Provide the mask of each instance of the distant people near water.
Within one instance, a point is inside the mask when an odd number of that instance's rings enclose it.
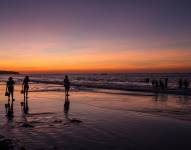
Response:
[[[189,84],[188,80],[185,79],[183,83],[184,84],[184,88],[187,89],[188,89],[189,85]]]
[[[153,81],[152,79],[152,85],[153,89],[158,89],[158,82],[155,78]]]
[[[66,74],[64,81],[65,92],[65,96],[69,96],[70,84],[70,82],[68,76]]]
[[[13,102],[15,100],[14,97],[14,88],[15,82],[12,77],[9,77],[9,78],[6,85],[6,89],[5,96],[8,96],[8,102],[10,99],[10,95],[11,97]]]
[[[179,89],[182,89],[183,81],[180,77],[178,84],[179,82]]]
[[[25,76],[24,80],[23,81],[21,93],[25,94],[24,95],[24,97],[28,98],[29,82],[29,76]]]
[[[158,80],[155,80],[155,84],[157,85],[155,85],[158,90],[159,85]]]
[[[152,82],[152,87],[154,90],[155,86],[155,80],[152,80],[151,84]]]
[[[168,78],[165,78],[165,89],[168,89]]]
[[[164,90],[164,86],[165,87],[163,82],[161,78],[159,81],[159,85],[162,90]]]
[[[159,89],[164,90],[168,88],[168,78],[162,79],[162,78],[159,80],[155,80],[157,79],[152,80],[152,85],[153,89]]]
[[[145,83],[149,83],[150,81],[150,79],[149,78],[145,78]]]
[[[179,84],[179,89],[183,89],[181,88],[188,89],[189,87],[189,81],[186,79],[183,80],[181,77],[178,82]]]

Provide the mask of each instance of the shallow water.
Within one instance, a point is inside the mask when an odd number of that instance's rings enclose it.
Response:
[[[80,88],[84,87],[102,89],[112,89],[119,90],[140,89],[149,89],[153,86],[152,85],[151,83],[153,79],[160,80],[164,82],[164,78],[168,78],[168,88],[173,89],[177,89],[178,87],[178,82],[180,78],[184,80],[187,79],[190,83],[191,81],[191,73],[102,73],[92,74],[88,73],[90,74],[69,74],[69,78],[73,86],[74,86],[79,89]],[[65,74],[30,74],[30,79],[33,83],[58,84],[63,84],[63,82]],[[12,75],[17,83],[21,82],[25,75],[19,74],[21,75]],[[0,75],[0,80],[3,84],[8,79],[8,75]],[[149,79],[149,82],[146,82],[146,79]]]
[[[84,149],[138,149],[189,149],[191,146],[190,142],[191,136],[191,97],[187,96],[158,95],[136,92],[124,92],[112,90],[98,90],[94,89],[81,91],[75,89],[71,92],[69,97],[70,103],[69,108],[64,107],[65,98],[62,86],[57,86],[49,84],[46,84],[46,89],[44,84],[32,84],[31,88],[33,92],[30,92],[28,101],[29,103],[29,114],[23,114],[20,103],[24,100],[20,92],[20,85],[16,85],[16,100],[14,103],[14,118],[7,118],[5,115],[5,110],[4,105],[7,101],[4,95],[4,86],[0,85],[0,126],[1,134],[13,140],[15,144],[15,149],[22,147],[24,147],[28,150],[39,149]],[[59,87],[60,91],[55,90]]]

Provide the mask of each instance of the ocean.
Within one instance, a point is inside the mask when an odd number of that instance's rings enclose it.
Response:
[[[168,86],[170,89],[174,89],[178,88],[178,83],[179,79],[188,80],[190,83],[191,79],[191,73],[95,73],[93,74],[67,74],[69,77],[72,86],[79,89],[84,88],[95,88],[119,90],[127,90],[130,88],[137,89],[141,88],[142,89],[149,88],[153,85],[151,83],[153,79],[159,80],[163,80],[168,77]],[[31,83],[36,83],[53,84],[62,85],[63,81],[66,74],[62,73],[64,74],[29,74]],[[20,84],[24,78],[25,74],[21,74],[19,75],[0,75],[0,80],[1,84],[4,84],[7,80],[9,76],[12,76],[16,82],[16,83]]]
[[[170,149],[175,149],[179,150],[186,149],[190,149],[191,129],[191,96],[187,95],[170,94],[162,93],[149,93],[136,91],[126,91],[126,87],[143,88],[149,88],[152,82],[145,82],[146,80],[169,78],[169,88],[177,88],[177,83],[180,78],[186,79],[190,81],[190,74],[69,74],[69,78],[72,84],[69,98],[65,99],[63,83],[65,74],[30,74],[30,90],[28,98],[26,100],[21,93],[21,84],[25,75],[11,75],[16,82],[14,95],[15,99],[12,103],[13,116],[7,116],[5,105],[8,101],[5,95],[5,83],[10,75],[0,75],[0,138],[0,149],[22,150],[20,149],[33,150],[77,150],[81,149],[86,150],[95,150],[99,149],[108,150],[124,150],[128,149],[137,150],[144,150],[153,149],[157,150]],[[25,108],[21,104],[27,101]],[[27,112],[24,111],[27,105]]]

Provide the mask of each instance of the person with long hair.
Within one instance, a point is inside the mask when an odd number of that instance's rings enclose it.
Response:
[[[24,97],[28,98],[29,84],[29,76],[25,76],[25,77],[23,81],[22,88],[22,92],[24,95]]]
[[[6,94],[8,95],[5,95],[9,97],[9,101],[10,99],[10,95],[12,99],[12,101],[16,100],[14,98],[14,88],[15,82],[12,77],[9,77],[9,78],[6,85]]]
[[[66,74],[64,81],[65,92],[65,96],[69,96],[70,84],[70,82],[67,75]]]

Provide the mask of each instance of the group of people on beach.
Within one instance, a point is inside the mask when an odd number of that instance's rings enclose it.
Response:
[[[12,101],[15,101],[14,96],[14,88],[15,82],[12,77],[9,77],[8,82],[7,80],[6,87],[5,96],[8,96],[8,99],[9,101],[11,96]],[[23,79],[21,94],[23,94],[25,98],[28,98],[29,84],[29,76],[25,76],[24,81]],[[65,96],[69,96],[70,84],[70,82],[68,77],[66,74],[64,81],[65,92]]]
[[[15,82],[12,77],[9,77],[8,81],[7,82],[6,87],[5,96],[8,96],[8,99],[9,101],[11,96],[13,102],[15,100],[14,97],[14,88]],[[29,76],[25,76],[24,80],[23,80],[21,93],[24,94],[24,97],[28,97],[29,83]]]
[[[14,96],[14,90],[15,82],[13,78],[11,77],[9,77],[7,83],[6,82],[6,87],[5,96],[9,97],[8,98],[8,103],[5,104],[6,116],[8,116],[10,118],[14,117],[13,116],[13,102],[15,101]],[[29,109],[28,106],[28,100],[29,84],[29,76],[25,76],[25,77],[22,83],[22,87],[21,94],[25,95],[24,96],[24,100],[25,101],[21,102],[21,107],[24,113],[27,114]],[[70,82],[68,76],[66,75],[64,80],[65,94],[65,103],[64,108],[65,106],[65,110],[69,110],[69,103],[70,103],[68,98],[69,94],[70,86]],[[12,99],[11,103],[10,100],[10,99]]]
[[[184,79],[186,80],[180,79],[179,80],[179,89],[183,89],[181,88],[187,89],[189,87],[189,83],[188,80]]]
[[[168,78],[163,78],[165,79],[155,80],[157,79],[152,80],[152,86],[154,89],[158,89],[159,88],[163,90],[168,88]]]
[[[158,80],[154,79],[152,81],[152,85],[153,89],[159,89],[163,90],[168,89],[168,78],[162,78]],[[183,80],[184,79],[179,79],[178,84],[179,89],[184,89],[182,88],[187,89],[188,89],[189,85],[189,81],[185,79]],[[148,84],[148,79],[146,80],[147,82]]]

